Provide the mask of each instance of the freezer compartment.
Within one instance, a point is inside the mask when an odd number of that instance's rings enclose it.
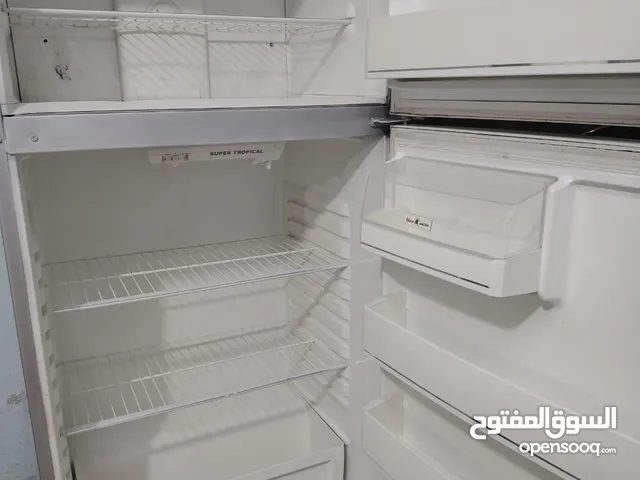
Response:
[[[606,2],[591,0],[556,2],[549,0],[535,2],[502,0],[464,0],[409,2],[394,0],[389,3],[389,15],[380,15],[371,19],[368,40],[368,71],[371,78],[412,78],[481,77],[527,75],[622,73],[638,73],[640,69],[640,49],[634,20],[640,15],[640,8],[636,2],[617,0]]]
[[[306,404],[294,387],[280,386],[271,389],[146,419],[134,423],[80,435],[70,441],[77,480],[139,480],[144,479],[165,480],[183,477],[222,480],[235,479],[252,480],[283,479],[292,480],[339,480],[343,479],[344,444]]]
[[[40,114],[49,111],[91,111],[121,108],[148,109],[258,107],[274,104],[280,106],[368,103],[384,103],[385,92],[383,83],[365,81],[361,70],[353,68],[356,52],[363,53],[368,2],[357,0],[346,5],[308,0],[244,0],[231,3],[218,0],[177,0],[168,2],[152,0],[83,1],[61,0],[53,4],[40,0],[16,0],[10,4],[8,19],[13,37],[22,103],[46,102],[51,105],[34,107]],[[75,105],[66,102],[82,102]]]
[[[386,207],[363,218],[362,245],[376,253],[424,272],[489,295],[499,297],[535,292],[538,287],[546,190],[556,180],[551,177],[528,174],[466,164],[431,160],[425,152],[423,157],[410,154],[399,154],[387,164],[387,196]]]
[[[491,438],[484,441],[474,440],[469,434],[469,423],[437,403],[426,391],[397,375],[385,372],[385,396],[366,407],[363,426],[364,452],[393,480],[414,480],[421,479],[444,480],[490,480],[498,478],[526,480],[559,480],[557,476],[547,471],[524,456]]]

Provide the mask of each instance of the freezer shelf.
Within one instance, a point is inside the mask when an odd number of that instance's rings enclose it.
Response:
[[[61,363],[57,367],[59,376],[65,383],[62,404],[66,436],[108,427],[194,405],[202,404],[274,385],[346,368],[346,361],[336,355],[305,329],[293,329],[289,323],[270,329],[264,329],[208,340],[200,340],[178,345],[167,345],[111,354]]]
[[[39,28],[86,28],[113,29],[126,32],[151,32],[171,34],[181,33],[192,34],[217,33],[240,34],[303,34],[310,35],[321,32],[342,29],[351,24],[351,19],[318,19],[229,16],[171,13],[137,12],[105,11],[60,9],[11,8],[9,14],[11,25]]]
[[[44,265],[44,285],[49,288],[52,312],[65,312],[88,309],[228,287],[291,276],[345,268],[348,264],[342,259],[309,242],[291,237],[271,237],[219,244],[73,261]]]

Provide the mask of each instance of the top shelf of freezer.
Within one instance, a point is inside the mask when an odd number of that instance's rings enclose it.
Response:
[[[8,91],[2,108],[7,134],[7,151],[11,154],[29,154],[42,152],[161,147],[359,137],[379,133],[368,125],[369,118],[385,114],[386,87],[383,81],[365,80],[364,49],[367,13],[364,0],[356,5],[318,1],[293,3],[278,2],[224,2],[220,0],[96,0],[91,6],[100,10],[74,10],[31,7],[46,6],[45,0],[14,0],[8,14],[14,53],[17,91]],[[56,6],[73,4],[69,0],[59,1]]]
[[[360,11],[341,5],[325,5],[320,2],[285,8],[285,2],[256,2],[254,7],[215,0],[105,0],[92,3],[96,10],[33,8],[34,2],[16,1],[7,13],[11,28],[18,92],[8,94],[3,113],[10,116],[129,111],[240,109],[252,108],[374,105],[386,103],[386,91],[382,82],[368,82],[364,77],[364,56],[357,55],[364,42],[365,24]]]

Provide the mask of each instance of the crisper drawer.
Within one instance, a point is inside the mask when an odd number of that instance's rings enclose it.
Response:
[[[545,0],[534,2],[523,0],[451,0],[438,2],[422,2],[416,8],[396,9],[397,1],[391,1],[390,16],[374,18],[370,24],[368,51],[368,73],[373,78],[420,78],[522,75],[619,73],[639,72],[640,67],[640,44],[636,22],[640,15],[640,4],[631,0],[577,0],[563,1]]]
[[[557,476],[494,439],[481,442],[473,440],[469,434],[469,424],[440,405],[426,392],[402,377],[387,371],[385,375],[385,397],[366,406],[363,423],[363,447],[366,454],[393,480],[512,480],[559,480]]]

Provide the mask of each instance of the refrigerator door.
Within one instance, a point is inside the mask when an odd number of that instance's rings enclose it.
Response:
[[[368,46],[368,71],[371,78],[423,78],[620,73],[638,72],[640,68],[640,35],[636,26],[640,13],[640,4],[632,0],[569,0],[561,2],[550,0],[485,0],[481,1],[461,0],[446,2],[413,2],[416,6],[412,8],[398,8],[409,3],[405,0],[391,0],[390,16],[371,19]]]
[[[549,408],[549,425],[525,429],[509,422],[488,437],[506,440],[523,454],[534,443],[545,446],[535,454],[547,464],[583,480],[629,478],[639,468],[640,394],[632,366],[640,360],[635,339],[638,332],[637,312],[640,307],[635,287],[640,281],[637,248],[640,238],[640,147],[637,143],[419,127],[399,127],[392,129],[391,152],[387,165],[385,208],[363,218],[362,246],[383,257],[383,296],[364,308],[364,349],[377,360],[461,414],[469,427],[483,418],[519,415],[539,419],[541,406]],[[418,473],[436,469],[441,476],[457,465],[432,453],[427,438],[420,441],[417,421],[405,423],[406,396],[383,392],[383,401],[366,410],[367,427],[378,432],[366,447],[392,478],[424,478]],[[403,447],[417,475],[409,476],[387,452]],[[536,278],[535,295],[506,295],[513,285],[521,286]],[[569,448],[598,449],[598,453],[559,453],[563,443]],[[493,188],[488,188],[483,175],[493,176]],[[392,469],[405,473],[394,477]]]

